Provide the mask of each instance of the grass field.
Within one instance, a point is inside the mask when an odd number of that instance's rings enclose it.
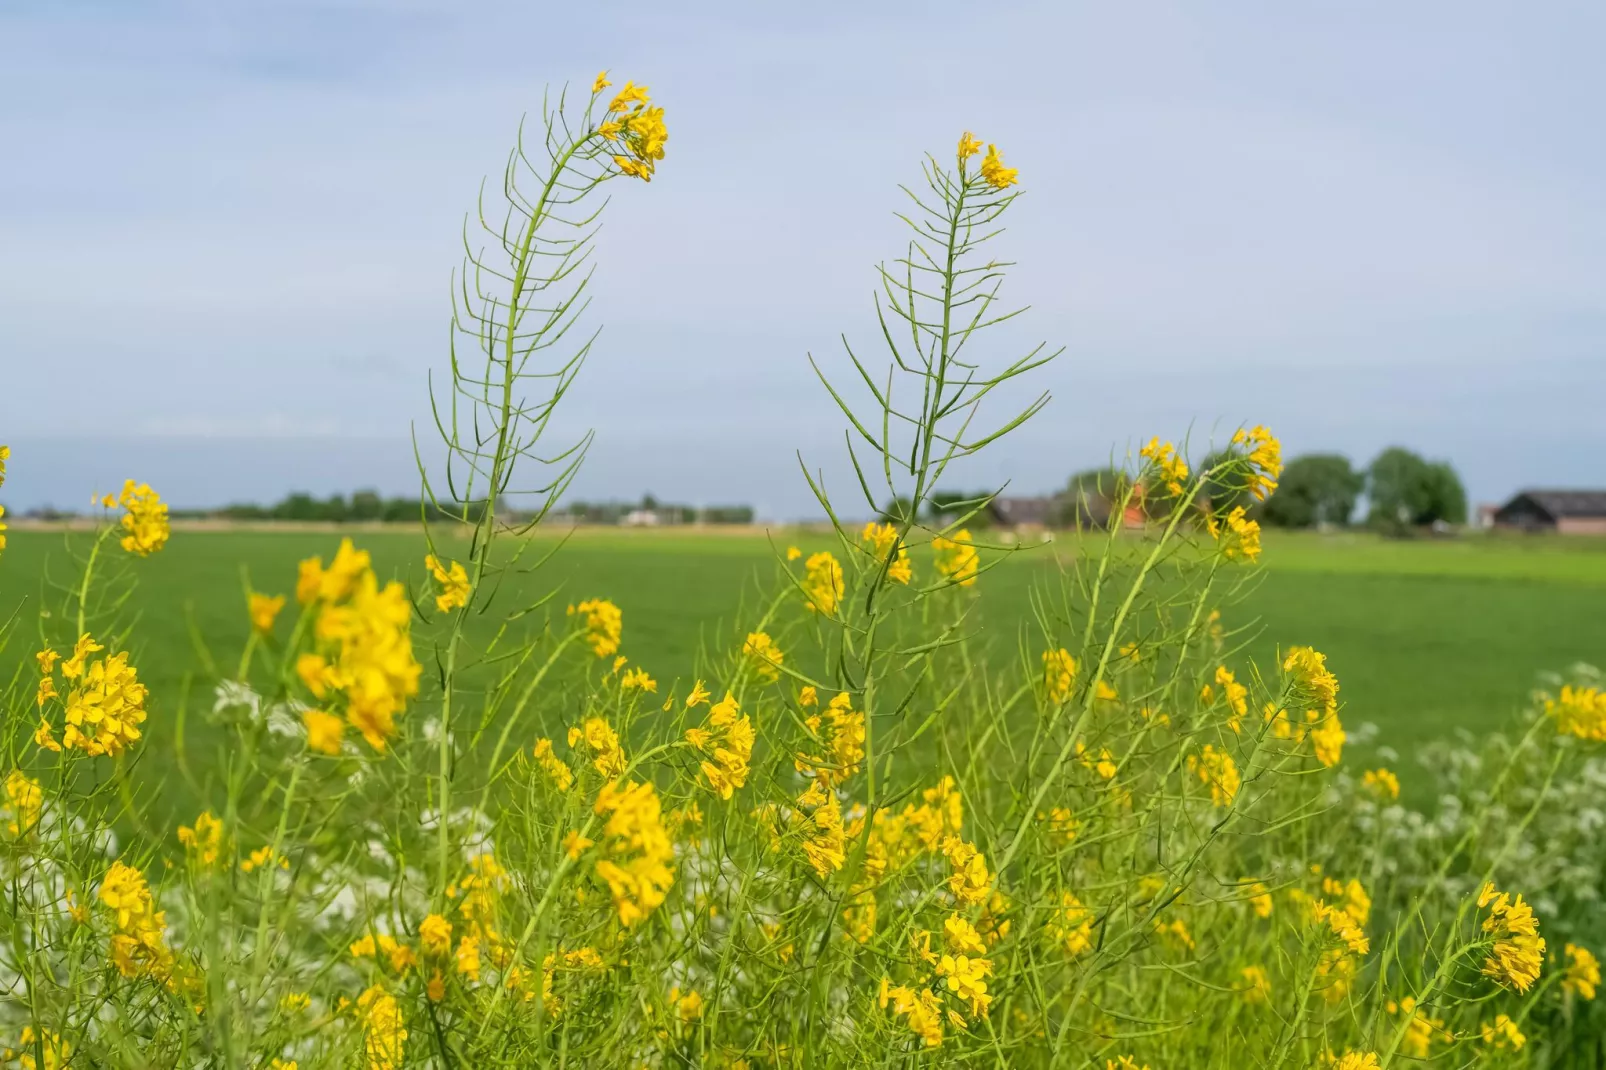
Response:
[[[1606,662],[1606,542],[1557,538],[1384,541],[1363,535],[1272,535],[1267,538],[1262,581],[1228,620],[1236,626],[1259,622],[1253,654],[1269,661],[1277,645],[1311,644],[1327,653],[1342,682],[1346,724],[1376,723],[1379,743],[1409,752],[1414,744],[1462,728],[1478,733],[1506,725],[1543,670],[1563,669],[1575,661]],[[517,596],[530,599],[557,586],[564,601],[596,596],[612,597],[625,611],[625,651],[663,680],[690,674],[699,642],[728,625],[744,595],[751,606],[774,578],[771,546],[764,537],[582,529]],[[241,567],[260,591],[291,593],[298,559],[320,553],[327,560],[341,537],[338,532],[179,532],[163,553],[141,563],[135,664],[154,690],[151,736],[157,746],[170,739],[165,713],[173,708],[185,673],[198,665],[186,628],[188,613],[203,636],[215,637],[221,659],[234,657],[245,635]],[[1029,587],[1055,567],[1049,550],[1067,551],[1066,542],[1017,556],[984,578],[987,639],[1003,650],[1013,644],[1027,613]],[[15,531],[0,564],[0,612],[39,598],[48,557],[56,575],[68,566],[60,533]],[[420,573],[421,539],[407,530],[356,532],[381,573]],[[26,611],[23,630],[4,659],[8,669],[34,648]]]

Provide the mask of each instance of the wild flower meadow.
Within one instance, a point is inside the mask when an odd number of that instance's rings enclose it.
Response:
[[[988,329],[1019,314],[1001,301],[1007,266],[990,253],[1021,187],[997,149],[966,132],[905,197],[908,247],[878,270],[876,360],[854,343],[845,376],[819,378],[843,417],[857,487],[845,505],[804,470],[837,537],[830,552],[779,546],[767,600],[733,608],[732,629],[692,665],[638,664],[624,617],[605,589],[524,606],[501,596],[503,578],[544,565],[526,535],[570,484],[587,443],[551,444],[546,427],[593,344],[583,316],[605,183],[654,177],[668,134],[646,87],[601,75],[582,105],[559,96],[509,158],[499,196],[482,199],[454,290],[453,343],[432,411],[450,462],[442,475],[421,463],[426,500],[458,518],[426,529],[427,553],[406,576],[380,576],[350,539],[245,593],[238,634],[197,637],[208,655],[183,708],[158,705],[139,681],[140,628],[126,601],[146,555],[182,553],[157,492],[133,481],[102,501],[98,530],[68,537],[74,580],[6,638],[38,652],[6,693],[0,1027],[9,1063],[23,1067],[460,1068],[547,1066],[1273,1068],[1542,1065],[1595,1051],[1599,869],[1591,860],[1605,791],[1606,692],[1587,674],[1556,683],[1513,736],[1439,755],[1448,805],[1436,819],[1403,810],[1395,771],[1346,768],[1340,666],[1292,636],[1275,664],[1251,664],[1232,608],[1262,553],[1252,506],[1276,490],[1281,447],[1267,427],[1242,428],[1197,471],[1182,444],[1155,437],[1133,459],[1119,493],[1146,523],[1115,521],[1101,547],[1038,591],[1026,627],[986,631],[989,572],[1016,549],[974,536],[985,498],[939,529],[921,518],[943,475],[1038,412],[1046,396],[985,423],[1053,352],[995,353]],[[206,718],[229,733],[220,754],[141,755],[148,722]],[[205,786],[208,806],[177,828],[150,827],[143,813],[176,767]],[[847,523],[888,498],[907,503],[891,523]],[[501,622],[488,643],[470,642],[471,614]],[[1006,670],[980,651],[1017,643]]]

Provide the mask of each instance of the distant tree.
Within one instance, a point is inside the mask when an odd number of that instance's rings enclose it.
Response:
[[[1078,472],[1069,479],[1065,490],[1060,496],[1059,523],[1064,526],[1106,526],[1112,511],[1126,495],[1132,484],[1131,477],[1121,469],[1107,466]]]
[[[1454,525],[1460,525],[1466,522],[1468,513],[1467,496],[1459,476],[1448,462],[1433,462],[1427,466],[1427,477],[1429,506],[1426,523],[1443,522]]]
[[[352,496],[348,510],[349,518],[354,521],[373,521],[382,519],[384,507],[383,499],[375,490],[367,489],[355,492]]]
[[[1438,521],[1455,524],[1465,522],[1467,510],[1465,491],[1457,474],[1447,462],[1430,463],[1413,452],[1397,446],[1383,451],[1369,466],[1367,490],[1371,505],[1368,519],[1378,526],[1397,529],[1431,524]]]
[[[1306,528],[1324,524],[1346,525],[1352,516],[1358,496],[1367,484],[1364,474],[1356,471],[1345,456],[1334,454],[1311,454],[1292,459],[1285,467],[1276,490],[1264,503],[1262,517],[1269,525],[1293,528]]]
[[[882,508],[879,514],[879,518],[882,523],[900,525],[913,522],[915,515],[914,503],[909,497],[899,496],[893,499]]]
[[[1227,511],[1236,506],[1249,507],[1252,503],[1242,472],[1233,476],[1222,473],[1206,476],[1219,466],[1243,456],[1242,451],[1229,447],[1206,455],[1196,469],[1203,482],[1200,494],[1195,503],[1201,507],[1207,504],[1211,510],[1218,512]]]
[[[977,510],[979,505],[992,495],[992,491],[982,490],[971,492],[964,492],[937,490],[930,494],[927,501],[927,514],[932,523],[939,527],[948,525]]]
[[[273,519],[293,521],[312,521],[322,519],[322,506],[309,494],[298,492],[291,494],[272,508]]]
[[[702,510],[701,516],[703,523],[716,524],[751,524],[754,517],[754,511],[751,506],[743,505],[710,506]]]

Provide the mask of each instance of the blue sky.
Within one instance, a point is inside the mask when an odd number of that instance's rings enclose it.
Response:
[[[544,83],[586,83],[601,66],[650,85],[670,124],[668,156],[650,187],[613,185],[591,317],[604,333],[557,433],[598,433],[577,494],[752,501],[770,518],[811,513],[797,450],[844,494],[840,420],[809,372],[806,353],[841,371],[840,333],[872,346],[874,263],[900,252],[897,183],[916,180],[922,152],[946,154],[965,127],[1000,145],[1024,188],[999,251],[1018,263],[1006,292],[1033,309],[997,350],[1040,339],[1067,350],[1037,381],[1055,400],[1034,423],[977,461],[962,479],[1039,492],[1153,434],[1203,438],[1246,421],[1271,423],[1290,453],[1339,449],[1362,461],[1394,443],[1453,461],[1477,500],[1500,499],[1521,484],[1606,484],[1606,208],[1606,146],[1594,131],[1606,81],[1596,53],[1606,22],[1600,5],[1443,3],[1025,4],[579,5],[421,0],[78,4],[61,0],[0,6],[0,440],[14,444],[9,505],[73,504],[131,474],[183,505],[414,483],[407,426],[426,412],[425,373],[442,366],[460,227],[483,175],[497,172],[522,112],[538,110]]]

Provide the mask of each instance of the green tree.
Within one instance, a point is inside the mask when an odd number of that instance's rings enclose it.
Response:
[[[1105,526],[1112,511],[1125,496],[1131,485],[1131,477],[1119,468],[1107,466],[1081,471],[1072,476],[1061,496],[1060,523],[1066,526]]]
[[[1370,465],[1367,474],[1367,491],[1371,503],[1369,521],[1381,527],[1400,529],[1431,524],[1440,521],[1454,524],[1463,523],[1466,518],[1466,494],[1458,476],[1447,462],[1428,462],[1412,451],[1399,447],[1392,447],[1383,451]]]
[[[1269,525],[1293,528],[1307,528],[1322,524],[1347,524],[1353,514],[1357,499],[1367,483],[1364,474],[1355,470],[1347,458],[1337,454],[1311,454],[1294,458],[1285,467],[1276,490],[1264,503],[1263,516]]]

